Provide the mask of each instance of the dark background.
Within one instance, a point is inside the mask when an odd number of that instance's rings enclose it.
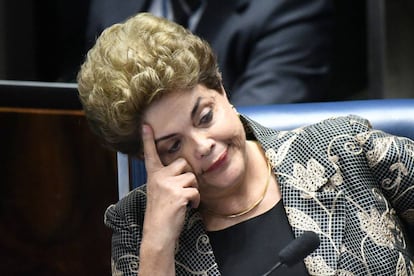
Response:
[[[75,82],[75,77],[86,51],[85,32],[89,5],[89,1],[73,0],[49,0],[45,1],[26,1],[23,8],[21,1],[6,1],[4,6],[6,31],[5,35],[6,69],[0,79],[51,81]],[[366,6],[364,1],[356,0],[341,1],[339,0],[334,2],[336,7],[335,52],[333,63],[334,73],[332,82],[333,88],[339,93],[345,85],[350,94],[365,89],[367,80],[366,55]]]
[[[34,275],[38,276],[71,275],[111,275],[111,231],[103,225],[103,215],[107,207],[118,200],[116,160],[115,154],[103,148],[89,129],[81,110],[65,110],[65,102],[58,108],[44,108],[50,100],[40,97],[34,97],[32,104],[34,108],[18,108],[0,105],[0,267],[1,275]],[[23,1],[0,1],[0,79],[54,82],[59,81],[67,81],[74,77],[74,69],[80,64],[84,50],[83,36],[88,8],[88,1],[81,0],[61,1]],[[6,93],[0,93],[1,98]]]
[[[414,31],[414,2],[410,0],[396,0],[392,1],[380,0],[333,0],[336,12],[334,39],[333,76],[331,86],[332,93],[350,94],[350,99],[359,98],[401,98],[414,96],[414,50]],[[89,0],[50,0],[38,1],[30,0],[22,1],[0,0],[0,79],[50,81],[74,81],[78,69],[86,52],[85,33],[89,4]]]
[[[74,73],[83,58],[85,52],[84,45],[85,29],[89,5],[89,0],[75,0],[17,1],[4,1],[3,8],[4,23],[5,53],[5,73],[0,78],[15,80],[60,81],[74,80]]]

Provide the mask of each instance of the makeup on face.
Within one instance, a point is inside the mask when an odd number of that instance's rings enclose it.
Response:
[[[215,181],[219,178],[228,177],[227,166],[242,166],[240,159],[244,155],[237,152],[243,151],[245,137],[244,130],[238,117],[225,95],[214,90],[199,85],[188,91],[178,91],[167,94],[148,108],[144,118],[146,123],[153,128],[156,146],[160,158],[164,165],[170,164],[178,158],[184,158],[191,166],[196,174],[207,181]]]

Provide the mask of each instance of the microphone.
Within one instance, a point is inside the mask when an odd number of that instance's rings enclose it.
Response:
[[[261,276],[268,276],[273,271],[279,267],[284,264],[288,266],[292,266],[302,260],[311,253],[317,248],[318,248],[320,244],[320,240],[318,236],[315,232],[311,231],[305,231],[301,236],[296,239],[292,241],[284,248],[279,252],[279,262],[274,265],[269,271]]]

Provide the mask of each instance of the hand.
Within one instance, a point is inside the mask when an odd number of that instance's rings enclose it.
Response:
[[[157,243],[162,246],[169,244],[175,245],[183,226],[187,207],[190,203],[193,208],[198,208],[200,200],[196,177],[191,171],[191,167],[185,159],[181,158],[177,159],[167,166],[163,165],[159,157],[154,140],[153,131],[149,125],[143,125],[143,136],[144,156],[147,173],[147,205],[144,223],[144,236],[146,235],[158,239]]]

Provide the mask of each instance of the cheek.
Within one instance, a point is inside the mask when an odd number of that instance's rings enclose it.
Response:
[[[236,141],[238,141],[239,144],[244,144],[246,139],[246,136],[245,131],[241,122],[237,116],[232,122],[231,124],[230,122],[229,131],[231,128],[232,134],[232,135]]]
[[[237,144],[240,148],[244,148],[246,144],[246,140],[244,132],[242,133],[238,133],[237,137],[236,138]]]
[[[239,148],[244,148],[246,139],[244,130],[241,124],[234,123],[233,125],[226,124],[226,126],[222,127],[220,132],[217,134],[222,136],[223,140],[225,140],[229,143]]]

